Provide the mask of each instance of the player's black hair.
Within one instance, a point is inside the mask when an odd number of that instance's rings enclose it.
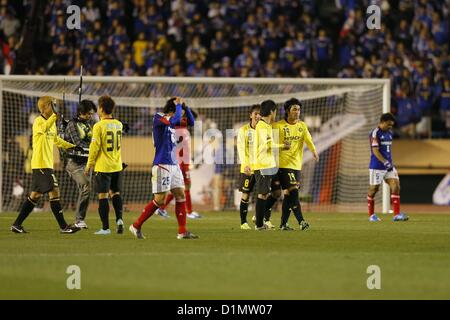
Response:
[[[98,99],[98,103],[99,107],[101,107],[105,113],[109,115],[113,113],[114,110],[116,105],[114,101],[111,97],[107,96],[102,96]]]
[[[272,100],[266,100],[261,103],[260,114],[262,117],[266,117],[270,115],[273,110],[274,112],[277,108],[277,107],[276,103]]]
[[[287,119],[288,115],[289,112],[292,107],[292,106],[296,105],[300,106],[300,110],[303,107],[301,103],[298,99],[294,98],[292,98],[288,100],[284,103],[285,118]]]
[[[262,108],[261,107],[259,104],[255,104],[251,106],[250,110],[250,114],[254,112],[254,111],[258,111]]]
[[[175,97],[168,99],[163,109],[163,113],[166,114],[177,111],[176,110],[176,106],[175,103],[176,98]]]
[[[88,113],[92,110],[95,112],[97,112],[97,108],[92,100],[89,100],[85,99],[80,102],[77,107],[77,115],[83,114],[87,114]]]
[[[385,113],[383,114],[382,114],[380,118],[380,122],[392,121],[395,122],[395,118],[393,114],[391,113]]]

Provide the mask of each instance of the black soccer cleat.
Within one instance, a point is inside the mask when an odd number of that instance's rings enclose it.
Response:
[[[119,221],[118,219],[116,223],[117,227],[117,234],[123,234],[124,228],[124,224],[122,219],[119,219]]]
[[[72,234],[77,232],[81,230],[82,229],[76,226],[71,224],[71,225],[66,226],[65,228],[60,230],[60,233],[63,234]]]
[[[294,231],[295,229],[291,227],[287,224],[283,225],[281,225],[280,228],[281,231]]]
[[[14,233],[22,234],[25,233],[29,233],[22,227],[24,226],[20,226],[12,225],[10,228],[10,230]]]
[[[300,226],[300,230],[305,231],[303,230],[307,230],[310,226],[309,223],[304,220],[302,222],[301,220]]]

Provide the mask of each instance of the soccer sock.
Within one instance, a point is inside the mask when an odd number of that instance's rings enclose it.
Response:
[[[269,221],[271,217],[272,209],[273,205],[276,203],[277,199],[278,198],[275,198],[271,195],[270,194],[267,200],[266,199],[266,204],[267,208],[265,214],[265,218],[264,216],[265,221]]]
[[[301,206],[299,200],[299,194],[298,189],[295,189],[290,191],[289,195],[291,206],[292,211],[298,222],[299,223],[304,220],[303,216],[302,215]]]
[[[64,218],[62,209],[59,197],[54,199],[50,199],[50,206],[53,213],[61,229],[65,229],[67,226],[67,224]]]
[[[375,204],[374,202],[374,198],[368,195],[367,197],[368,205],[368,212],[369,216],[373,215],[374,213]]]
[[[143,210],[141,214],[137,220],[133,225],[136,229],[141,229],[142,226],[145,221],[153,215],[153,214],[159,207],[155,200],[153,200],[149,202]]]
[[[260,228],[261,226],[262,228],[264,224],[263,221],[265,214],[265,212],[267,208],[266,201],[265,199],[257,198],[255,209],[256,221],[256,226]]]
[[[186,201],[184,200],[178,201],[180,200],[176,200],[176,205],[175,209],[176,215],[178,222],[178,233],[181,234],[185,233],[186,231]]]
[[[170,203],[174,198],[174,195],[171,193],[170,193],[166,196],[165,200],[164,205],[160,207],[160,209],[165,210],[165,209]]]
[[[34,208],[37,202],[35,202],[29,197],[27,197],[21,208],[18,216],[13,225],[18,226],[20,226],[32,211]]]
[[[290,214],[291,211],[290,206],[289,195],[285,195],[282,204],[282,211],[281,222],[281,226],[283,226],[287,224]]]
[[[109,203],[107,198],[103,199],[99,199],[99,205],[98,210],[99,214],[102,224],[102,229],[105,230],[109,229]]]
[[[117,194],[112,197],[112,201],[113,207],[115,211],[116,218],[116,222],[123,217],[123,204],[121,196],[118,194]]]
[[[400,195],[396,194],[391,194],[391,203],[393,208],[394,214],[394,215],[398,215],[400,212]]]
[[[247,218],[249,202],[250,201],[241,199],[240,208],[240,212],[241,224],[243,224],[247,222]]]
[[[191,199],[190,190],[185,189],[186,208],[186,212],[189,214],[192,213],[192,204]]]

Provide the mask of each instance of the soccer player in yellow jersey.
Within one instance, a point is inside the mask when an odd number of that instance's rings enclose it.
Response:
[[[287,224],[291,210],[298,221],[301,230],[305,230],[310,226],[304,219],[301,210],[298,187],[300,182],[300,173],[302,166],[304,143],[312,153],[317,162],[319,158],[310,133],[306,124],[300,120],[301,104],[298,99],[292,98],[284,103],[285,115],[284,119],[273,124],[274,130],[278,130],[280,143],[284,143],[285,141],[289,141],[291,146],[289,150],[281,150],[279,154],[279,170],[277,174],[282,189],[284,193],[284,198],[282,206],[282,213],[280,229],[288,231],[295,230]]]
[[[60,148],[82,150],[82,148],[63,140],[57,136],[56,122],[57,118],[57,109],[55,99],[49,96],[44,96],[38,99],[38,107],[40,114],[34,121],[32,131],[32,140],[33,150],[31,163],[32,173],[32,182],[31,186],[32,190],[26,201],[23,204],[16,220],[11,227],[10,230],[15,233],[27,233],[23,227],[22,224],[31,212],[36,204],[43,194],[48,193],[51,209],[59,225],[61,233],[68,234],[75,233],[81,229],[73,225],[68,225],[65,220],[60,202],[60,193],[59,186],[53,171],[53,155],[54,143]]]
[[[123,205],[122,203],[121,192],[123,181],[121,151],[122,130],[123,126],[121,122],[113,118],[112,113],[114,112],[116,105],[113,99],[108,96],[101,96],[98,101],[98,113],[101,120],[94,125],[93,129],[92,140],[89,149],[89,155],[84,174],[89,175],[91,168],[94,167],[94,173],[95,187],[99,200],[99,206],[98,210],[102,224],[102,228],[94,234],[105,235],[111,234],[109,227],[109,202],[108,204],[109,191],[111,191],[111,196],[116,212],[117,233],[123,233],[123,222],[121,214]]]
[[[251,167],[254,171],[256,181],[255,186],[258,195],[256,203],[256,230],[264,230],[268,227],[264,224],[264,220],[267,210],[267,202],[272,184],[272,179],[278,170],[274,152],[276,148],[280,148],[289,149],[290,145],[288,141],[283,144],[275,144],[273,140],[272,129],[271,123],[276,119],[277,107],[274,101],[270,100],[265,100],[261,104],[260,114],[261,118],[258,122],[255,128],[255,139],[250,156]]]
[[[260,117],[260,105],[252,105],[250,112],[250,121],[239,129],[238,133],[237,146],[239,159],[241,163],[240,176],[240,190],[242,193],[240,207],[241,229],[245,230],[249,230],[251,229],[247,222],[247,216],[250,196],[255,184],[255,178],[254,173],[251,167],[250,158],[250,154],[254,141],[255,129]]]

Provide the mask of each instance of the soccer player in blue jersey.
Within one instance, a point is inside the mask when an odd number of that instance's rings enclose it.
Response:
[[[393,221],[407,221],[409,217],[400,212],[400,186],[398,174],[392,160],[392,129],[395,122],[394,116],[390,113],[384,113],[380,118],[379,126],[373,130],[370,135],[371,155],[369,170],[370,174],[370,184],[367,197],[368,203],[369,221],[375,222],[380,220],[374,212],[374,198],[383,180],[389,185],[391,192],[391,203],[393,207],[394,214]]]
[[[176,202],[175,211],[178,222],[178,239],[195,239],[199,237],[186,230],[186,213],[184,183],[183,175],[177,161],[176,152],[176,148],[175,127],[180,125],[183,112],[191,112],[188,107],[184,105],[179,97],[168,99],[164,108],[163,113],[158,113],[154,116],[153,127],[153,137],[155,149],[155,156],[152,169],[152,191],[154,195],[154,199],[147,204],[137,221],[132,224],[129,229],[137,239],[144,239],[141,229],[143,224],[159,207],[163,205],[167,193],[170,191],[175,197]]]

